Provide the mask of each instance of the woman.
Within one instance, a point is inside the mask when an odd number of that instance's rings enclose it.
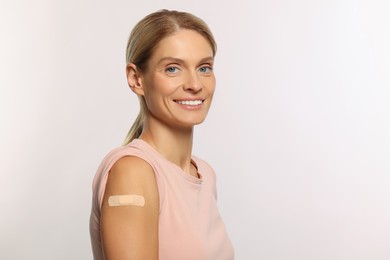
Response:
[[[193,127],[205,119],[212,100],[215,86],[215,78],[213,72],[213,64],[216,51],[216,43],[207,25],[200,19],[188,13],[163,10],[148,15],[135,26],[129,38],[126,54],[127,62],[126,70],[128,83],[131,89],[140,98],[140,112],[126,139],[124,146],[114,150],[107,155],[98,169],[93,185],[93,204],[90,225],[94,259],[150,259],[173,260],[202,259],[217,260],[233,259],[233,249],[218,211],[216,201],[215,175],[211,167],[204,161],[192,155]]]

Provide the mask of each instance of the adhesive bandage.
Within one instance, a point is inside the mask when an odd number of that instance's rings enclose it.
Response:
[[[142,207],[145,205],[145,201],[144,197],[140,195],[130,194],[128,195],[114,195],[109,197],[108,202],[109,206],[113,207],[118,206],[135,206]]]

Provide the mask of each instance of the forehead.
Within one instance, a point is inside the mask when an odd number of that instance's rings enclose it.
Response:
[[[162,58],[169,57],[177,58],[185,60],[191,60],[202,59],[206,57],[213,57],[213,50],[211,45],[207,39],[203,35],[193,30],[183,29],[162,39],[156,47],[153,53],[150,61],[155,62]]]

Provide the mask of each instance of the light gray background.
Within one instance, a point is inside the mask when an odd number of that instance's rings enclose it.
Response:
[[[2,1],[0,9],[0,88],[0,156],[1,160],[0,203],[0,259],[20,259],[91,259],[88,225],[91,195],[91,181],[101,159],[111,149],[120,145],[138,110],[137,99],[126,86],[124,56],[127,37],[133,25],[147,14],[162,8],[185,10],[202,17],[211,27],[219,44],[216,67],[217,89],[214,104],[206,122],[197,128],[194,153],[208,160],[216,169],[218,177],[219,206],[235,248],[237,260],[332,259],[390,259],[390,2],[386,0],[353,0],[191,1],[74,1]]]

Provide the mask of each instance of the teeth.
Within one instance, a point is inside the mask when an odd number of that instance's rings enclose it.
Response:
[[[202,104],[202,100],[192,100],[190,101],[177,101],[177,103],[184,105],[194,106]]]

